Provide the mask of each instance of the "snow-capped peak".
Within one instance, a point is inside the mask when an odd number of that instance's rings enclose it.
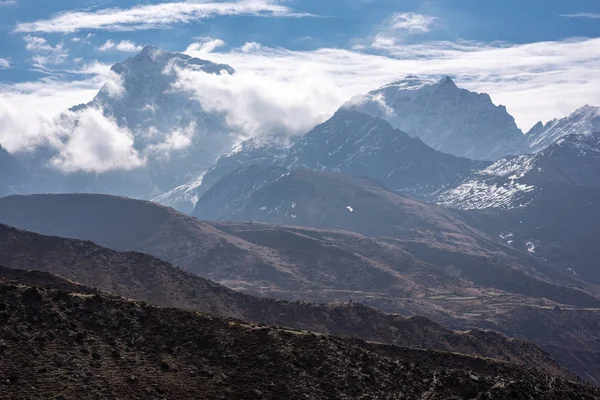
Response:
[[[417,90],[421,89],[426,86],[430,86],[434,84],[434,81],[422,79],[415,75],[409,75],[402,80],[392,82],[381,87],[371,92],[371,94],[378,93],[386,89],[391,88],[395,88],[398,90]]]
[[[560,119],[555,119],[545,124],[538,122],[526,135],[532,151],[537,152],[541,151],[560,139],[568,135],[577,134],[583,135],[595,132],[600,132],[600,107],[585,105],[564,118]]]
[[[493,103],[489,95],[472,92],[459,88],[448,75],[435,82],[411,75],[402,80],[393,82],[371,92],[364,96],[358,96],[350,102],[350,106],[369,115],[385,119],[395,127],[414,137],[418,137],[431,147],[437,150],[454,155],[479,160],[496,160],[505,156],[525,153],[528,147],[525,138],[504,106],[498,106]]]

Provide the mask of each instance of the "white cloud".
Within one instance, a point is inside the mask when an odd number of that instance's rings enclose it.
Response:
[[[259,98],[271,98],[278,102],[279,94],[270,89],[274,86],[283,85],[280,89],[293,94],[290,99],[281,99],[280,108],[315,110],[306,114],[313,120],[333,113],[338,106],[355,95],[363,93],[410,74],[433,78],[449,75],[456,77],[457,84],[470,90],[489,93],[496,104],[505,104],[522,129],[528,129],[539,120],[547,120],[567,114],[584,104],[600,104],[600,93],[596,89],[600,84],[600,39],[582,39],[514,45],[505,43],[488,44],[476,42],[431,42],[409,45],[392,43],[380,48],[381,54],[368,54],[359,51],[325,48],[309,51],[297,51],[253,45],[224,52],[214,51],[210,56],[211,61],[229,64],[238,70],[238,77],[220,77],[222,81],[228,79],[237,82],[245,77],[249,82],[232,83],[226,93],[236,102],[242,102],[235,91],[253,97],[248,88],[253,87]],[[308,99],[315,104],[305,105]],[[220,82],[217,86],[223,88],[224,83]]]
[[[199,42],[195,42],[188,46],[184,53],[188,54],[191,53],[195,54],[198,56],[205,55],[211,53],[218,48],[225,46],[226,43],[220,39],[204,38]]]
[[[60,42],[54,46],[50,45],[45,38],[31,35],[27,35],[23,38],[26,44],[25,47],[28,51],[35,53],[31,60],[34,66],[43,70],[48,70],[47,65],[58,65],[63,63],[68,56],[68,50],[64,49],[64,44]]]
[[[61,80],[45,79],[35,82],[26,82],[9,85],[0,85],[0,143],[10,152],[24,152],[32,150],[39,145],[52,143],[54,147],[59,141],[58,137],[61,130],[57,125],[57,119],[60,114],[72,106],[90,101],[102,84],[105,78],[95,76],[89,80],[65,82]]]
[[[386,20],[378,33],[374,37],[367,40],[360,40],[352,47],[356,50],[363,50],[369,47],[376,49],[385,49],[389,47],[395,46],[405,41],[408,36],[419,34],[424,34],[432,30],[439,19],[438,17],[414,13],[396,13]]]
[[[50,45],[45,38],[30,35],[26,35],[24,38],[26,44],[25,48],[30,51],[54,51],[57,49]]]
[[[123,52],[138,52],[142,50],[144,46],[137,45],[133,42],[128,40],[123,40],[118,43],[115,43],[111,40],[107,40],[103,45],[98,48],[98,50],[103,51],[115,50]]]
[[[9,60],[4,58],[0,58],[0,69],[3,69],[10,68],[11,64]]]
[[[9,6],[16,5],[16,1],[14,0],[0,0],[0,6]]]
[[[65,123],[61,127],[67,134],[67,138],[60,143],[57,155],[51,159],[51,164],[64,172],[75,172],[80,171],[100,173],[116,170],[130,170],[142,166],[145,162],[140,156],[134,147],[134,137],[128,129],[117,126],[116,121],[103,115],[101,111],[92,108],[88,108],[80,112],[71,113],[60,120]]]
[[[253,42],[247,42],[241,47],[241,51],[246,52],[250,52],[260,50],[261,46],[259,43]],[[188,49],[189,51],[189,46]]]
[[[406,31],[411,34],[419,34],[431,31],[432,25],[439,19],[436,17],[414,13],[397,13],[391,17],[389,24],[389,29],[394,30]]]
[[[152,144],[147,148],[146,152],[150,154],[154,154],[160,157],[167,158],[170,156],[171,152],[184,149],[188,147],[192,144],[192,139],[196,131],[196,126],[195,122],[193,122],[183,129],[179,129],[174,131],[165,137],[163,142]]]
[[[600,19],[600,13],[592,13],[584,12],[584,13],[564,14],[560,15],[563,17],[573,18],[588,19]]]
[[[255,69],[243,69],[231,75],[224,73],[220,75],[209,74],[199,70],[179,69],[175,66],[173,72],[177,74],[177,89],[188,91],[197,99],[205,110],[225,113],[227,123],[247,136],[259,133],[297,134],[304,133],[327,117],[339,104],[344,92],[334,86],[332,81],[328,81],[318,74],[296,75],[292,80],[287,76],[279,74],[273,66],[269,75]],[[191,53],[200,57],[206,53]],[[214,57],[223,53],[212,53]],[[231,64],[243,66],[241,62]],[[302,66],[298,65],[298,70],[302,71]]]
[[[117,127],[115,121],[102,115],[100,111],[90,108],[75,112],[66,111],[68,107],[90,100],[97,90],[97,85],[91,81],[65,82],[46,80],[45,82],[31,83],[3,87],[0,93],[0,143],[10,152],[27,152],[44,145],[56,153],[50,162],[52,166],[65,172],[82,171],[101,173],[116,169],[127,170],[141,166],[145,160],[139,156],[133,147],[132,135],[128,130]]]
[[[70,11],[58,14],[49,19],[16,24],[15,32],[74,32],[85,29],[98,29],[120,31],[165,28],[177,23],[188,23],[217,16],[234,15],[250,15],[268,17],[294,17],[307,16],[303,14],[294,13],[292,9],[273,0],[205,1],[172,2],[137,6],[129,9],[115,8],[102,9],[93,12],[85,11]]]

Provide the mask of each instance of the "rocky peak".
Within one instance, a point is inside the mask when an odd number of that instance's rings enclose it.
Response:
[[[496,160],[507,155],[520,154],[527,150],[527,144],[523,134],[516,125],[514,119],[507,111],[505,107],[495,105],[489,95],[472,92],[458,87],[450,77],[446,76],[436,82],[424,80],[412,75],[405,79],[391,83],[351,101],[357,110],[386,120],[394,126],[412,136],[419,137],[423,142],[437,150],[457,156],[480,160]]]
[[[436,83],[438,84],[437,85],[441,87],[458,88],[454,81],[448,76],[446,76]]]
[[[591,133],[600,131],[600,107],[585,105],[562,119],[555,119],[545,124],[538,123],[525,135],[533,152],[538,152],[547,148],[565,136],[574,135],[586,135]]]

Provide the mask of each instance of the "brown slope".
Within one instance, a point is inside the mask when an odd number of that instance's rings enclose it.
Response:
[[[555,287],[552,283],[568,286],[585,284],[575,276],[500,242],[497,234],[491,236],[465,222],[461,214],[435,205],[424,203],[390,191],[380,183],[368,178],[349,176],[335,173],[300,170],[289,171],[278,168],[255,166],[233,172],[206,192],[198,202],[194,216],[222,221],[258,221],[270,224],[308,226],[324,229],[341,229],[379,238],[407,248],[420,259],[434,265],[460,265],[462,277],[477,285],[495,288],[529,296],[550,298],[556,301],[582,301],[558,297],[565,289]]]
[[[382,399],[423,398],[435,399],[462,398],[504,399],[508,398],[593,399],[600,397],[600,391],[583,384],[546,375],[538,370],[490,360],[447,353],[393,347],[281,329],[261,328],[234,321],[183,310],[159,308],[136,302],[100,295],[84,295],[9,284],[0,284],[0,371],[4,381],[0,398],[26,398],[34,396],[48,398],[104,399],[193,398],[262,399],[378,398]]]
[[[548,357],[534,346],[519,340],[512,340],[493,332],[477,332],[457,333],[421,317],[406,318],[396,315],[387,315],[357,303],[332,305],[320,305],[282,301],[254,297],[236,292],[191,274],[145,254],[137,253],[121,253],[100,247],[90,242],[44,236],[0,225],[0,263],[20,270],[0,267],[0,280],[13,280],[28,284],[35,284],[80,292],[89,292],[77,288],[77,284],[55,275],[61,276],[110,293],[163,306],[186,308],[259,323],[284,326],[316,332],[357,337],[368,340],[414,347],[450,351],[485,356],[523,364],[538,365],[553,374],[564,374]],[[44,271],[22,271],[34,268]]]
[[[309,300],[315,302],[343,302],[352,299],[391,313],[398,312],[409,315],[422,315],[456,327],[486,326],[497,314],[523,306],[546,307],[577,305],[596,308],[597,299],[584,291],[549,283],[519,274],[507,277],[505,265],[488,258],[465,258],[464,253],[442,253],[444,257],[427,250],[416,252],[401,241],[382,241],[347,232],[302,228],[277,227],[258,224],[232,224],[231,230],[220,225],[219,229],[167,208],[144,202],[107,196],[83,195],[38,196],[0,198],[0,219],[43,232],[69,236],[81,234],[83,239],[108,242],[118,248],[133,246],[201,275],[247,292],[292,300]],[[118,243],[110,237],[119,235],[137,223],[138,217],[146,228],[133,237],[122,235]],[[500,277],[511,283],[527,284],[516,292],[495,287]],[[531,283],[541,283],[543,291],[533,286],[537,293],[552,293],[550,299],[523,294],[533,289]],[[474,281],[473,274],[465,276],[464,271],[484,271],[476,276],[483,281]],[[435,264],[421,261],[433,255]],[[561,347],[554,354],[569,352]],[[135,212],[137,205],[147,213]],[[209,247],[215,236],[217,246]],[[564,365],[577,365],[575,360]],[[597,367],[594,375],[600,380]],[[576,370],[586,375],[588,370]],[[87,221],[82,229],[80,221]],[[495,276],[489,271],[500,271]]]
[[[253,294],[296,293],[300,296],[309,291],[369,292],[396,297],[423,297],[424,287],[437,286],[428,284],[439,272],[439,268],[459,269],[459,278],[452,283],[460,293],[467,287],[494,288],[534,298],[547,298],[556,302],[600,308],[600,301],[586,292],[573,287],[578,282],[566,275],[555,276],[551,267],[530,257],[531,264],[520,263],[510,254],[501,252],[496,244],[486,250],[484,246],[492,246],[485,237],[467,233],[475,230],[439,209],[433,213],[440,217],[424,223],[429,217],[406,207],[420,222],[433,226],[417,240],[387,240],[394,249],[391,259],[375,259],[372,253],[364,254],[360,248],[344,246],[355,235],[347,234],[335,241],[322,240],[329,237],[328,231],[317,237],[287,230],[271,234],[266,242],[258,242],[236,235],[228,234],[207,223],[154,203],[103,195],[31,195],[0,198],[0,222],[45,234],[84,239],[118,250],[133,250],[147,253],[177,265],[196,274]],[[474,252],[436,244],[435,231],[446,225],[451,225],[450,231],[462,233],[441,235],[445,237],[468,237],[473,244],[480,243]],[[419,269],[423,264],[418,258],[433,266],[420,282],[402,273],[406,269]],[[428,206],[400,196],[419,210]],[[418,257],[414,256],[402,248],[412,250]],[[551,278],[561,279],[558,286]],[[433,253],[442,255],[429,259]],[[349,298],[345,295],[337,300]]]
[[[36,270],[24,270],[8,268],[0,266],[0,282],[15,282],[26,285],[33,286],[39,286],[51,289],[88,294],[101,293],[96,289],[86,286],[80,284],[54,274],[48,272]]]

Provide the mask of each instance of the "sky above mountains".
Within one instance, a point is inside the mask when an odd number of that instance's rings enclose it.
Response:
[[[66,0],[58,2],[34,0],[0,0],[0,143],[10,142],[12,136],[47,128],[59,113],[74,105],[90,101],[108,77],[111,65],[137,53],[145,44],[231,65],[238,74],[207,78],[201,74],[187,74],[181,84],[192,93],[208,93],[220,102],[234,102],[238,114],[283,115],[295,118],[307,113],[312,121],[324,120],[349,98],[410,74],[436,79],[444,75],[451,75],[459,86],[472,90],[489,93],[496,104],[505,104],[521,129],[528,130],[535,122],[564,116],[584,104],[600,104],[600,3],[593,0],[528,0],[481,1],[451,0],[288,0],[170,1]],[[27,149],[9,144],[7,148],[14,151]],[[305,129],[300,122],[295,129]]]

